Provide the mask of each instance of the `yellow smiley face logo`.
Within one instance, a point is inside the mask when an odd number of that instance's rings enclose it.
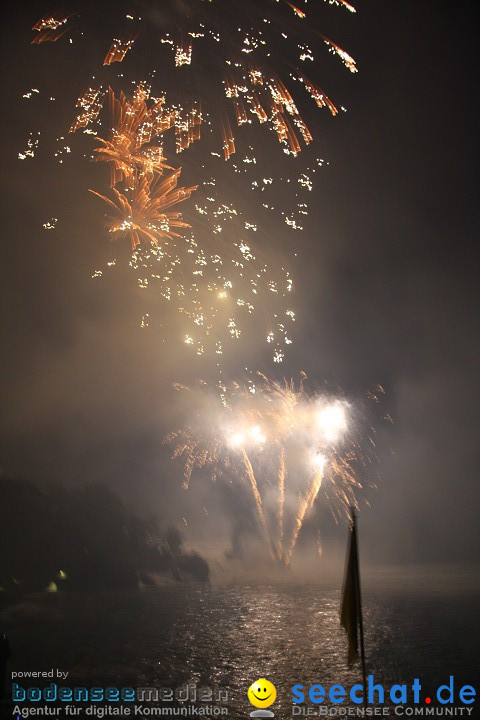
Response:
[[[264,678],[260,678],[251,685],[248,690],[248,698],[252,705],[258,708],[267,708],[276,700],[276,690],[274,685],[269,681]]]

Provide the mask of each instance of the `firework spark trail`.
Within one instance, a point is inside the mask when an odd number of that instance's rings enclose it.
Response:
[[[125,236],[129,237],[133,251],[143,242],[158,245],[160,237],[164,237],[171,240],[181,236],[171,228],[189,228],[189,224],[181,219],[181,213],[175,212],[167,212],[167,209],[187,199],[196,190],[196,186],[176,188],[181,169],[179,168],[162,181],[153,175],[149,177],[145,175],[135,179],[130,199],[115,188],[112,189],[116,197],[116,202],[94,190],[89,191],[99,197],[114,210],[117,217],[112,217],[108,224],[108,232],[112,234],[113,239]]]
[[[282,560],[284,556],[283,547],[284,529],[285,495],[286,467],[285,448],[281,445],[280,450],[278,474],[278,549],[277,553],[280,560]]]
[[[262,528],[267,545],[271,547],[272,544],[269,531],[264,512],[262,498],[258,488],[258,486],[251,462],[245,449],[242,448],[241,455],[248,480],[249,480],[250,485],[255,502],[260,524]]]
[[[131,103],[122,91],[117,98],[112,88],[108,89],[111,129],[108,140],[97,135],[96,140],[99,145],[94,151],[96,155],[95,160],[112,164],[111,187],[122,181],[132,185],[136,174],[162,174],[165,169],[174,170],[166,162],[163,145],[151,145],[152,138],[159,136],[174,127],[175,113],[164,108],[165,98],[156,99],[151,105],[147,105],[150,95],[150,90],[145,84],[139,83],[136,88]]]
[[[285,561],[288,565],[290,561],[297,542],[299,534],[304,522],[307,510],[312,508],[320,490],[323,478],[323,467],[318,469],[314,475],[310,486],[306,494],[302,497],[298,511],[294,522],[294,526],[289,546],[287,551],[285,554]]]
[[[55,42],[61,38],[69,29],[68,27],[64,27],[72,15],[65,15],[61,13],[52,13],[43,17],[33,25],[32,30],[37,31],[39,34],[32,39],[32,44],[39,44],[45,42]]]

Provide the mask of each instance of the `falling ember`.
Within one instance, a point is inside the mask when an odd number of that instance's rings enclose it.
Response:
[[[188,148],[195,142],[201,139],[201,127],[203,120],[202,114],[196,106],[192,106],[189,111],[176,113],[174,125],[176,141],[176,152],[179,153]]]
[[[46,230],[52,230],[56,228],[56,224],[58,220],[58,219],[54,217],[44,223],[43,224],[43,228]]]
[[[33,25],[32,29],[37,31],[50,30],[55,30],[65,24],[70,16],[66,16],[59,14],[51,14],[45,16],[38,21]]]
[[[344,7],[348,10],[353,13],[357,12],[356,11],[355,7],[353,6],[345,0],[326,0],[327,2]]]
[[[299,78],[300,82],[302,82],[305,86],[313,100],[314,100],[319,108],[328,107],[332,116],[336,116],[339,112],[338,109],[330,99],[321,89],[317,87],[311,82],[305,78]]]
[[[80,109],[69,130],[71,134],[82,128],[86,128],[97,119],[103,106],[103,102],[105,93],[101,86],[97,88],[88,88],[81,97],[77,100],[76,107]]]
[[[334,54],[338,55],[345,65],[350,72],[354,73],[358,72],[355,60],[344,50],[338,45],[330,39],[324,37],[324,42]]]
[[[103,65],[109,65],[115,62],[122,62],[127,54],[132,48],[135,41],[134,39],[128,39],[124,40],[120,39],[114,39],[107,53],[103,62]]]
[[[228,121],[223,125],[223,146],[224,156],[225,160],[228,160],[232,154],[235,154],[235,143],[231,128]]]
[[[190,65],[192,57],[192,42],[186,42],[177,46],[175,52],[175,66],[178,67],[185,65]]]
[[[287,0],[285,0],[286,2],[297,16],[302,19],[305,19],[306,15],[306,13],[304,12]]]
[[[69,29],[64,27],[71,16],[58,13],[46,15],[33,25],[32,29],[40,33],[32,40],[32,44],[39,44],[45,42],[55,42],[61,38]]]
[[[38,147],[40,139],[40,132],[37,132],[35,138],[34,133],[30,133],[27,141],[27,145],[26,149],[22,152],[17,153],[20,160],[24,160],[27,158],[35,158],[35,153]]]

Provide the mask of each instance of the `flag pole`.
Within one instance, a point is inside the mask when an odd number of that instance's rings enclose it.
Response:
[[[355,507],[351,507],[352,530],[355,547],[355,560],[354,564],[356,600],[358,616],[360,647],[360,656],[363,680],[363,692],[364,706],[367,707],[367,678],[365,654],[364,634],[363,625],[363,617],[361,595],[359,560],[358,541]]]

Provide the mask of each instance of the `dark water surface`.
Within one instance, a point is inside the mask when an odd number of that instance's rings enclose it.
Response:
[[[54,667],[69,671],[68,685],[179,687],[184,682],[227,687],[231,694],[230,709],[236,714],[247,715],[246,688],[261,675],[276,683],[278,696],[276,707],[291,715],[291,688],[295,683],[329,685],[339,683],[348,688],[360,680],[358,667],[346,668],[346,636],[339,623],[340,593],[309,586],[198,586],[180,585],[129,593],[43,596],[5,608],[0,614],[0,629],[9,633],[12,649],[10,670],[47,670]],[[418,676],[427,692],[455,675],[455,685],[472,684],[478,686],[480,679],[480,602],[475,592],[365,592],[364,607],[368,671],[375,674],[375,680],[389,686],[396,681],[410,683]]]

